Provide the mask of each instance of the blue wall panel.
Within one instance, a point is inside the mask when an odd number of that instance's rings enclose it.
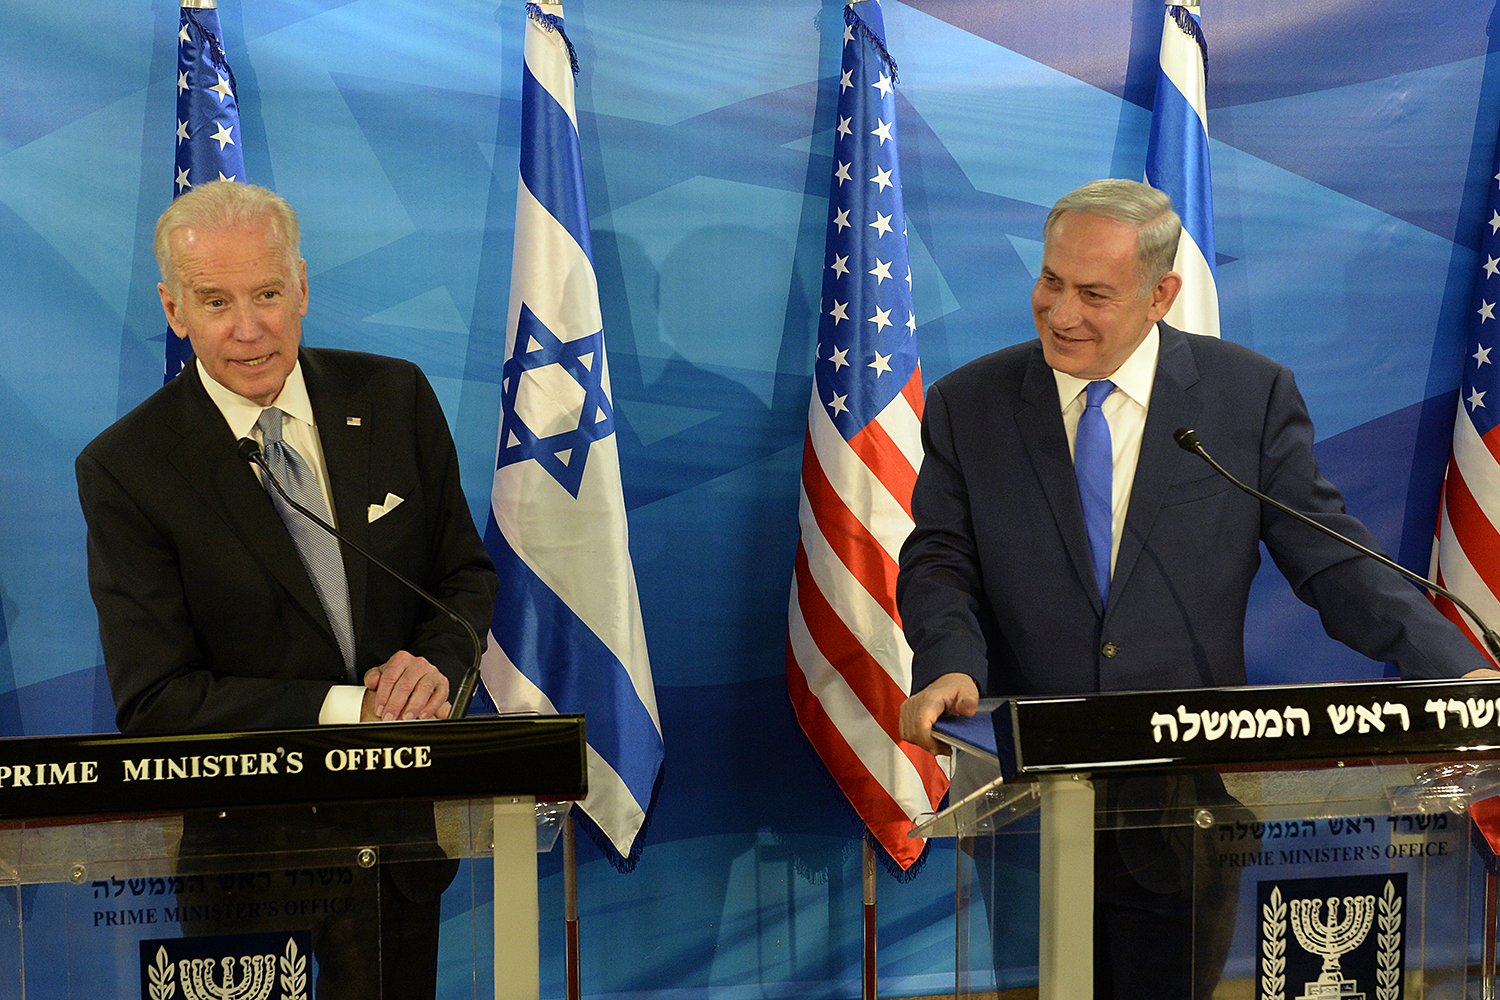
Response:
[[[859,985],[858,832],[792,723],[781,678],[802,435],[808,397],[842,19],[833,0],[571,0],[567,24],[579,53],[578,106],[635,561],[667,742],[666,777],[639,870],[620,877],[587,844],[582,847],[586,993],[697,997],[856,996]],[[1494,3],[1246,1],[1208,7],[1209,99],[1225,335],[1293,365],[1319,428],[1319,457],[1387,547],[1424,569],[1451,419],[1474,253],[1500,110],[1489,32]],[[170,195],[177,6],[169,1],[60,6],[23,0],[0,8],[0,427],[0,736],[108,730],[112,717],[88,592],[71,460],[91,437],[159,385],[163,333],[149,229]],[[471,505],[482,520],[491,479],[516,189],[522,3],[466,0],[222,0],[221,20],[240,89],[249,179],[277,187],[302,211],[312,293],[308,342],[404,355],[428,370],[454,427]],[[889,46],[900,65],[899,122],[924,370],[929,381],[980,354],[1033,336],[1026,310],[1046,207],[1065,190],[1099,175],[1141,175],[1161,18],[1157,0],[1063,0],[1039,7],[992,0],[886,0]],[[941,847],[911,883],[881,879],[882,992],[939,992],[950,977],[951,848]],[[1273,572],[1257,583],[1249,655],[1258,681],[1371,675],[1381,669],[1330,643]],[[544,936],[546,990],[561,995],[560,932],[552,919]],[[559,916],[557,858],[542,858],[544,912]]]

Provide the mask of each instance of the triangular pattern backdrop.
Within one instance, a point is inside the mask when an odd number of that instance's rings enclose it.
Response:
[[[783,680],[787,597],[797,533],[798,472],[812,365],[842,13],[828,0],[569,0],[567,25],[580,57],[577,102],[632,547],[667,748],[666,776],[638,870],[620,877],[588,846],[581,856],[585,993],[692,997],[851,996],[859,989],[858,831],[790,717]],[[1491,2],[1247,0],[1207,6],[1208,101],[1223,334],[1292,366],[1318,427],[1320,461],[1387,548],[1425,571],[1452,421],[1475,252],[1500,116]],[[0,434],[0,736],[113,729],[88,589],[72,459],[90,438],[160,384],[164,343],[149,230],[170,196],[177,6],[168,0],[122,4],[0,4]],[[515,200],[523,4],[450,0],[221,0],[220,18],[239,89],[246,171],[300,208],[312,294],[308,342],[407,356],[427,370],[454,428],[471,505],[483,524],[493,466]],[[886,0],[887,43],[898,63],[902,166],[923,370],[929,382],[969,359],[1033,335],[1027,311],[1045,209],[1062,193],[1095,176],[1142,177],[1162,18],[1158,0],[1061,0],[1044,6],[989,0]],[[882,987],[890,996],[951,989],[951,849],[939,846],[914,881],[881,880]],[[1256,585],[1249,654],[1256,681],[1376,676],[1383,670],[1328,641],[1274,573]],[[544,994],[561,995],[558,859],[542,857]]]

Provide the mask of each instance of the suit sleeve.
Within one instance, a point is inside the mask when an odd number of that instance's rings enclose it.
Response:
[[[1489,664],[1464,635],[1438,612],[1422,591],[1391,570],[1267,506],[1262,513],[1262,540],[1298,598],[1317,610],[1327,634],[1374,660],[1394,663],[1407,679],[1456,677]],[[1320,474],[1314,455],[1312,423],[1290,372],[1283,368],[1274,383],[1262,437],[1261,491],[1374,550],[1383,551],[1375,538],[1361,522],[1346,512],[1341,492]]]
[[[102,651],[116,705],[116,723],[125,734],[287,728],[316,725],[319,708],[332,681],[227,674],[208,668],[204,642],[190,613],[184,568],[172,532],[142,501],[136,487],[127,487],[106,460],[86,450],[75,463],[81,505],[86,520],[89,585],[98,614]]]
[[[935,384],[928,392],[922,424],[923,461],[913,493],[914,528],[902,547],[897,585],[897,599],[906,638],[913,651],[911,690],[914,694],[945,673],[962,672],[972,676],[982,694],[988,689],[987,642],[980,621],[982,580],[973,527],[968,489],[953,438],[951,417],[940,387]]]

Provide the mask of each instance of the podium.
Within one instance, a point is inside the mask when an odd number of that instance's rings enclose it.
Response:
[[[140,738],[114,735],[0,739],[0,997],[140,997],[147,1000],[300,1000],[325,995],[375,996],[359,975],[411,956],[380,954],[380,929],[400,912],[380,883],[394,881],[409,896],[441,909],[437,996],[535,998],[539,995],[536,852],[551,845],[567,801],[581,799],[588,788],[583,716],[552,716],[319,727],[314,729]]]
[[[915,826],[912,836],[957,837],[955,997],[978,998],[1037,981],[1041,1000],[1079,1000],[1093,996],[1096,943],[1102,968],[1124,968],[1106,953],[1126,951],[1147,977],[1175,967],[1196,1000],[1396,1000],[1493,997],[1496,879],[1486,836],[1500,810],[1500,684],[1471,681],[1383,681],[985,700],[975,719],[944,719],[935,731],[957,748],[954,786],[947,809]],[[1134,921],[1143,887],[1154,908],[1162,899],[1166,930],[1142,937]]]

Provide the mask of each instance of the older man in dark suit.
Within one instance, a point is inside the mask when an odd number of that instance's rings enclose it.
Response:
[[[485,635],[492,612],[497,579],[462,494],[454,446],[436,397],[416,365],[374,355],[301,347],[301,321],[308,308],[307,272],[298,250],[297,216],[282,198],[260,187],[218,181],[184,193],[159,219],[156,236],[162,306],[175,334],[190,341],[197,358],[180,375],[100,435],[78,457],[76,469],[88,533],[89,574],[119,726],[127,734],[299,727],[338,722],[441,719],[450,712],[449,695],[473,656],[466,633],[364,558],[335,544],[280,502],[237,451],[237,441],[253,437],[307,505],[451,607]],[[411,869],[382,875],[385,996],[432,995],[439,883]],[[184,843],[233,842],[238,831],[202,822],[185,824]],[[349,995],[376,995],[348,970],[339,975]],[[403,922],[420,947],[390,938]]]
[[[1394,573],[1236,490],[1172,439],[1177,427],[1192,427],[1231,474],[1372,548],[1379,547],[1316,467],[1312,424],[1289,369],[1232,343],[1183,333],[1161,323],[1182,284],[1172,267],[1181,224],[1166,195],[1135,181],[1093,181],[1061,199],[1046,219],[1042,267],[1031,300],[1038,339],[977,359],[930,388],[923,424],[924,460],[913,497],[915,527],[902,550],[897,601],[913,653],[912,694],[901,710],[902,737],[937,752],[930,725],[944,712],[972,715],[979,697],[1245,684],[1243,638],[1246,607],[1262,541],[1300,598],[1319,610],[1327,632],[1375,660],[1394,662],[1406,678],[1493,674],[1486,659],[1414,588]],[[1193,937],[1191,919],[1173,901],[1183,881],[1150,857],[1134,873],[1112,853],[1099,866],[1139,918],[1134,934],[1119,920],[1105,920],[1096,932],[1096,996],[1194,996],[1189,981],[1167,978]]]

